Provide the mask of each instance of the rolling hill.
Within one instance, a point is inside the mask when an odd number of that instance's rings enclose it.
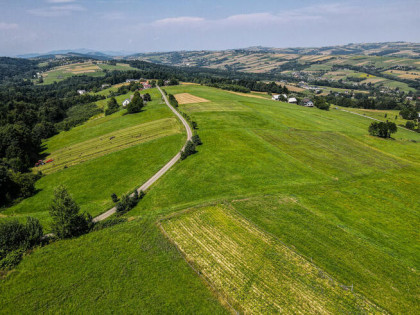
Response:
[[[418,313],[419,269],[418,229],[419,223],[418,183],[420,176],[420,134],[399,128],[393,139],[382,139],[368,135],[369,119],[336,109],[325,111],[270,100],[251,94],[240,95],[214,88],[190,84],[165,87],[167,92],[180,97],[179,109],[198,124],[197,130],[203,142],[197,153],[178,163],[155,184],[137,206],[123,217],[127,221],[74,239],[59,241],[35,250],[12,272],[0,280],[0,300],[3,312],[101,312],[123,312],[127,310],[148,313],[225,313],[231,311],[254,313],[285,312]],[[131,191],[150,176],[182,146],[185,135],[175,130],[172,134],[107,153],[48,174],[37,183],[38,193],[2,213],[3,220],[32,214],[48,224],[47,209],[53,187],[64,182],[83,210],[96,215],[111,206],[110,193],[120,194]],[[174,116],[161,103],[158,91],[152,91],[153,100],[142,113],[124,116],[122,112],[88,121],[83,125],[53,137],[46,142],[47,152],[61,154],[64,148],[93,148],[92,143],[114,132],[125,137],[134,126],[136,131]]]

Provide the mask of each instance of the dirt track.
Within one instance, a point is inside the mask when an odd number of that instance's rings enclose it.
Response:
[[[181,154],[179,151],[174,157],[155,174],[139,188],[138,187],[138,192],[145,191],[153,184],[163,175],[180,159]],[[164,100],[166,104],[172,111],[180,120],[184,126],[187,132],[187,141],[191,140],[192,136],[192,130],[187,122],[176,110],[168,101],[166,96],[159,87],[157,87],[162,95]],[[116,207],[114,207],[99,215],[93,219],[94,222],[98,222],[104,220],[109,217],[116,212]],[[184,149],[185,145],[184,146],[181,150]]]

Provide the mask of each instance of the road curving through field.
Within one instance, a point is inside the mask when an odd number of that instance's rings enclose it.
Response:
[[[156,173],[139,188],[137,190],[138,192],[147,190],[154,183],[162,176],[179,160],[181,156],[181,152],[179,151],[173,158]],[[187,134],[187,139],[185,145],[180,149],[182,151],[187,143],[192,137],[192,132],[191,128],[186,120],[180,114],[169,102],[165,94],[164,94],[159,86],[157,87],[163,98],[166,104],[171,110],[175,114],[185,127]],[[112,215],[117,211],[115,205],[114,207],[101,214],[97,216],[93,219],[94,222],[98,222],[106,219]]]

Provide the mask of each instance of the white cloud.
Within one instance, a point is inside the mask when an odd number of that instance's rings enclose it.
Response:
[[[14,23],[8,23],[0,22],[0,30],[13,30],[18,28],[18,24]]]
[[[186,16],[184,17],[167,18],[163,19],[157,20],[152,24],[160,26],[171,25],[185,25],[203,22],[207,21],[203,18],[199,17],[190,17]]]
[[[234,15],[219,19],[207,19],[200,17],[178,17],[161,19],[153,22],[152,25],[157,26],[192,26],[196,27],[200,26],[207,27],[237,27],[256,26],[279,25],[296,21],[315,20],[323,18],[319,15],[315,14],[303,14],[293,11],[286,11],[278,14],[274,14],[266,12]]]
[[[52,17],[67,16],[71,14],[73,12],[81,11],[85,11],[84,7],[80,5],[75,4],[73,5],[68,5],[54,6],[43,8],[28,10],[29,13],[37,16],[46,17]]]

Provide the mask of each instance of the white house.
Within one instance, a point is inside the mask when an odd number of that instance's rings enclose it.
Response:
[[[293,97],[294,98],[290,98],[288,99],[288,103],[292,103],[297,104],[297,99]]]
[[[312,101],[308,98],[305,98],[303,101],[303,106],[308,107],[314,107],[314,105]]]
[[[82,95],[86,93],[86,90],[77,90],[77,93],[80,95]]]
[[[130,99],[129,98],[125,99],[122,103],[122,106],[125,107],[130,103]]]

